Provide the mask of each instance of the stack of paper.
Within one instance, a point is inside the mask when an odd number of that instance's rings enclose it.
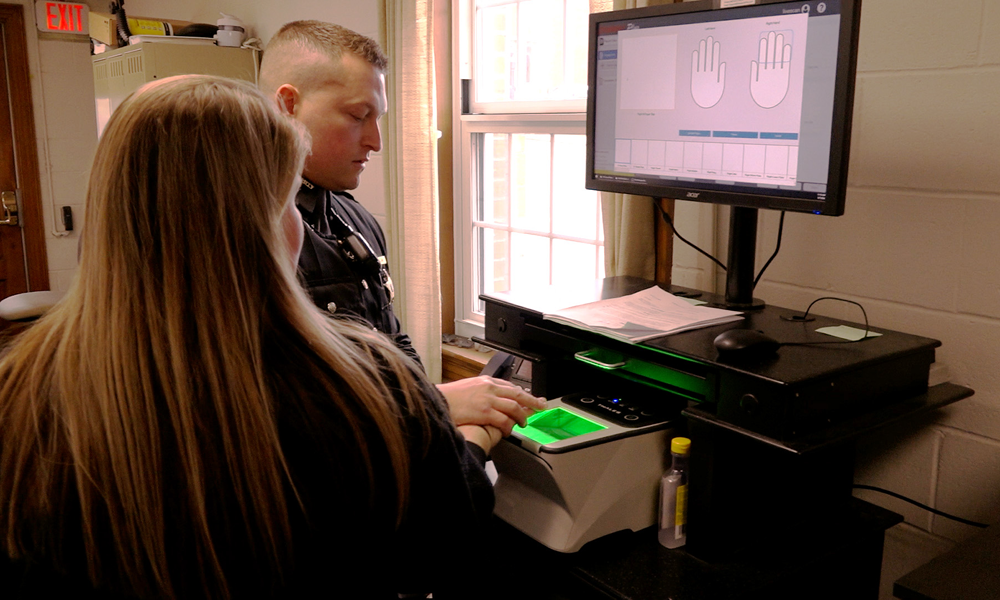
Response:
[[[635,294],[571,307],[544,314],[544,319],[595,332],[630,343],[635,343],[670,334],[743,319],[743,313],[703,306],[695,306],[683,299],[675,296],[658,287],[654,286]]]

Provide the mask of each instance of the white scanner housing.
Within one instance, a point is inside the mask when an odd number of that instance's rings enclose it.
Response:
[[[514,428],[513,441],[503,440],[491,453],[499,475],[495,487],[496,503],[495,514],[519,530],[551,549],[562,552],[574,552],[593,539],[625,529],[636,531],[651,526],[656,522],[660,478],[668,466],[667,451],[673,432],[668,422],[633,428],[624,427],[556,399],[549,401],[547,410],[560,408],[603,427],[598,430],[547,443],[541,443],[527,436],[521,428]]]

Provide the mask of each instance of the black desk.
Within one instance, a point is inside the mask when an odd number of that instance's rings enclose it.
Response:
[[[712,562],[729,558],[754,545],[749,542],[759,528],[757,520],[768,523],[771,536],[780,543],[804,530],[821,535],[823,528],[836,527],[830,516],[849,512],[853,496],[855,445],[859,437],[892,423],[927,413],[970,396],[973,390],[945,382],[931,387],[923,394],[858,415],[817,432],[787,440],[779,440],[737,427],[694,406],[684,410],[692,443],[689,499],[688,552]]]
[[[578,382],[597,378],[596,370],[573,359],[576,353],[608,354],[608,363],[625,366],[605,369],[611,376],[659,389],[700,405],[724,422],[778,440],[790,440],[825,430],[885,406],[925,393],[927,389],[927,372],[940,341],[875,327],[869,329],[882,335],[851,344],[816,332],[819,328],[847,325],[864,330],[864,324],[811,315],[807,322],[792,320],[802,313],[773,305],[745,313],[743,320],[669,335],[634,345],[543,319],[546,312],[557,308],[635,293],[657,284],[640,278],[616,277],[603,279],[590,287],[565,290],[555,286],[522,293],[482,295],[485,306],[485,338],[477,341],[533,361],[532,392],[549,398],[580,391]],[[784,344],[775,354],[741,359],[721,356],[712,344],[717,335],[733,329],[761,330]],[[694,295],[711,304],[722,298],[690,289],[671,287],[669,292]]]
[[[884,531],[902,520],[899,515],[862,501],[854,500],[850,515],[838,524],[838,534],[818,536],[806,530],[795,543],[754,553],[736,560],[709,563],[693,557],[683,549],[671,550],[658,545],[654,528],[636,532],[621,532],[593,541],[574,554],[562,554],[551,551],[500,521],[496,521],[496,533],[500,541],[502,570],[514,569],[517,573],[496,597],[535,597],[553,600],[639,600],[658,599],[685,600],[735,600],[765,598],[769,600],[875,600],[878,596]],[[760,523],[759,532],[762,541],[767,539],[767,523]]]
[[[688,540],[684,553],[659,548],[652,531],[616,534],[592,542],[575,555],[536,554],[530,569],[553,565],[557,583],[543,598],[755,598],[877,598],[884,531],[900,520],[896,514],[860,504],[852,497],[855,443],[860,435],[968,397],[973,390],[948,383],[927,388],[927,372],[940,341],[874,327],[882,335],[854,344],[798,345],[831,341],[816,329],[846,324],[861,329],[865,325],[819,316],[807,322],[795,319],[797,312],[773,306],[747,312],[743,321],[688,331],[632,345],[544,320],[546,310],[632,293],[656,284],[635,277],[606,278],[591,289],[573,291],[573,301],[559,295],[557,288],[537,290],[529,296],[506,294],[486,295],[485,343],[532,361],[532,392],[552,398],[574,392],[584,380],[589,387],[635,385],[662,392],[664,406],[677,406],[691,439]],[[732,328],[758,329],[787,344],[773,355],[741,360],[719,355],[712,344],[716,335]],[[598,370],[573,358],[581,352],[619,357]],[[711,303],[714,295],[673,287],[671,293],[696,294]],[[552,595],[570,582],[578,588],[570,595]]]
[[[896,581],[893,588],[894,596],[903,600],[995,600],[1000,597],[1000,527],[993,526],[913,571]]]

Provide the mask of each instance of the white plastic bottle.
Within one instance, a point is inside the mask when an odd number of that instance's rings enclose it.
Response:
[[[676,437],[671,442],[671,452],[672,458],[671,467],[661,479],[658,541],[666,548],[677,548],[684,545],[686,541],[688,475],[687,470],[688,457],[690,448],[690,438]]]

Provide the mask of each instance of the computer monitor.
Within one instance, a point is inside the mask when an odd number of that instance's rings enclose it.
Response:
[[[757,209],[787,210],[837,216],[844,213],[861,0],[705,0],[594,14],[590,16],[587,128],[586,188],[604,191],[732,205],[726,298],[729,305],[750,307],[760,303],[752,298]]]

